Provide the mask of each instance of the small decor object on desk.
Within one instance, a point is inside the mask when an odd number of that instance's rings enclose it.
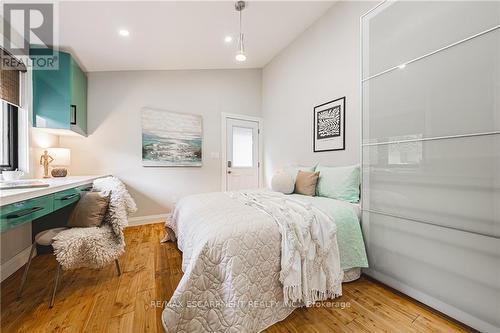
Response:
[[[54,177],[63,177],[67,176],[67,170],[64,166],[70,165],[70,149],[66,148],[49,148],[50,156],[54,157],[53,158],[53,168],[51,171],[51,175]]]
[[[53,177],[66,177],[67,175],[67,169],[65,168],[53,168],[51,171],[52,178]]]
[[[142,110],[142,156],[143,166],[202,166],[202,117],[199,115],[158,110],[146,108]]]
[[[54,159],[49,155],[47,150],[44,150],[44,153],[41,155],[40,160],[40,165],[42,165],[44,169],[44,174],[43,178],[50,178],[48,172],[49,165]]]
[[[313,151],[316,152],[341,150],[345,150],[345,97],[340,98],[314,107],[313,135]]]

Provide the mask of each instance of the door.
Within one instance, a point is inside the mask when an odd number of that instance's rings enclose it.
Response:
[[[259,155],[259,122],[253,121],[229,118],[226,118],[226,187],[226,191],[231,191],[245,189],[254,189],[259,187],[259,170],[260,166]]]

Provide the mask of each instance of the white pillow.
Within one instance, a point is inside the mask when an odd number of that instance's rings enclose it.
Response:
[[[290,194],[293,193],[294,189],[295,181],[293,177],[287,173],[282,171],[278,171],[273,177],[271,181],[271,186],[272,190],[286,194]]]

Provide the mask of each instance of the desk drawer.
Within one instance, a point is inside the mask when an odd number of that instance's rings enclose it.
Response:
[[[69,205],[73,203],[78,201],[80,198],[80,192],[77,188],[73,188],[67,190],[54,193],[54,210],[57,210],[61,208]]]
[[[32,220],[50,213],[54,210],[53,199],[53,194],[44,196],[19,202],[4,206],[1,207],[0,212],[0,232],[3,232],[24,223],[29,222]]]
[[[93,188],[93,184],[91,183],[89,184],[83,185],[76,188],[79,192],[87,192],[92,191]]]

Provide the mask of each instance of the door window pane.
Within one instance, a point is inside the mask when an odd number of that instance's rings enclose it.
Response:
[[[232,126],[233,144],[233,159],[232,163],[233,167],[253,167],[253,128],[248,128]]]

